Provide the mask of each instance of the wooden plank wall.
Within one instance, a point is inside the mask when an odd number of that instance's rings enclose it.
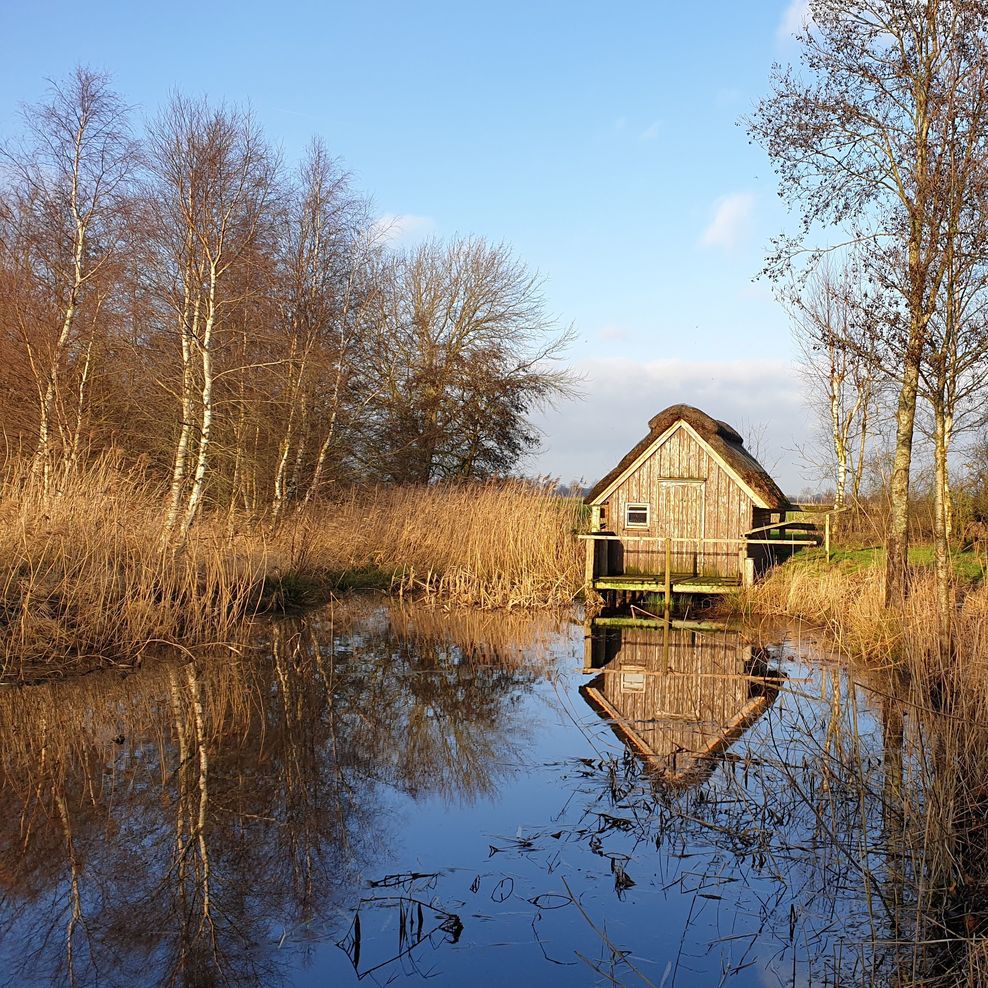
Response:
[[[694,438],[686,429],[680,425],[656,451],[613,492],[606,503],[606,528],[618,535],[683,536],[683,515],[670,517],[663,516],[657,503],[659,483],[662,478],[688,479],[703,481],[704,501],[702,536],[708,539],[738,539],[752,528],[754,504],[751,499]],[[609,573],[652,575],[664,572],[664,549],[654,544],[624,543],[610,547]],[[694,550],[679,549],[675,565],[690,573],[695,560],[698,564],[697,571],[702,575],[732,577],[739,575],[738,546],[721,545],[704,547],[701,558],[696,559]],[[625,504],[643,502],[652,504],[652,520],[648,529],[625,529],[624,524]]]

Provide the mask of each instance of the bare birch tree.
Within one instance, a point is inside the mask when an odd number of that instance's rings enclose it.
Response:
[[[348,174],[340,170],[320,141],[313,141],[299,170],[296,189],[289,202],[282,263],[283,277],[282,312],[284,361],[279,368],[284,423],[273,481],[273,516],[277,518],[287,501],[301,494],[303,465],[312,464],[303,499],[308,502],[320,491],[330,450],[337,441],[350,387],[358,373],[356,366],[365,327],[361,317],[371,290],[372,262],[379,252],[365,202],[351,191]]]
[[[949,625],[954,605],[952,589],[953,575],[950,557],[950,544],[953,534],[953,502],[950,481],[949,457],[957,436],[966,430],[984,424],[983,404],[988,386],[985,379],[988,368],[988,272],[982,255],[983,233],[976,228],[959,228],[950,234],[948,246],[949,262],[942,290],[941,306],[930,324],[930,339],[920,371],[920,392],[929,404],[931,413],[934,467],[934,558],[937,575],[938,601],[942,624]]]
[[[31,470],[46,494],[51,488],[56,442],[60,434],[62,467],[69,470],[78,459],[81,430],[101,316],[108,290],[106,276],[114,258],[120,253],[130,188],[140,155],[129,129],[127,108],[110,86],[109,76],[79,67],[64,85],[53,85],[50,102],[24,109],[28,140],[22,148],[0,150],[15,178],[11,194],[15,239],[4,245],[9,265],[22,268],[34,284],[34,302],[20,313],[20,332],[37,390],[37,435]],[[65,379],[75,371],[74,396],[69,396]]]
[[[173,312],[181,357],[180,426],[175,448],[166,527],[183,541],[200,510],[204,494],[214,426],[218,339],[231,307],[244,301],[233,274],[236,265],[255,247],[275,195],[275,161],[248,113],[175,96],[150,133],[150,161],[156,180],[165,289]]]
[[[797,343],[802,353],[802,369],[814,395],[823,407],[833,465],[834,507],[839,510],[846,506],[849,486],[852,499],[856,501],[860,494],[869,429],[878,385],[873,335],[861,324],[865,314],[857,296],[859,271],[849,266],[836,270],[825,264],[812,274],[802,290],[788,302]]]

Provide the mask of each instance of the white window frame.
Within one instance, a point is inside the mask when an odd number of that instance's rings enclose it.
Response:
[[[644,502],[631,502],[624,505],[624,527],[627,529],[648,529],[651,524],[651,504]],[[641,511],[644,510],[646,518],[644,522],[631,522],[629,516],[632,511]]]
[[[631,666],[621,670],[620,688],[622,693],[644,693],[646,688],[646,672],[644,668],[636,666]]]

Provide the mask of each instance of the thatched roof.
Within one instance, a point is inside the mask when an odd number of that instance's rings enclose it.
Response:
[[[698,434],[757,495],[763,499],[768,507],[781,510],[792,508],[789,500],[757,460],[744,448],[743,439],[735,429],[726,423],[714,419],[699,409],[685,404],[676,404],[660,412],[649,421],[649,432],[635,447],[631,449],[613,469],[594,486],[585,499],[585,503],[593,504],[608,487],[617,479],[665,432],[677,422],[681,420],[689,424]]]

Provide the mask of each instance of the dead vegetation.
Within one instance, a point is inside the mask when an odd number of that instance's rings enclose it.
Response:
[[[825,628],[827,643],[843,660],[870,707],[880,712],[884,767],[881,785],[862,781],[865,798],[880,805],[894,870],[901,873],[902,895],[889,905],[897,930],[908,930],[915,946],[899,960],[903,984],[983,985],[988,927],[988,860],[984,851],[988,827],[988,587],[967,585],[945,629],[935,593],[935,574],[914,568],[910,597],[891,609],[885,606],[881,564],[817,566],[794,560],[742,594],[741,604],[749,613],[799,618]]]
[[[333,502],[310,505],[274,526],[262,519],[207,515],[179,550],[163,539],[166,493],[105,461],[67,483],[57,494],[46,494],[25,471],[8,476],[0,490],[0,653],[4,678],[23,679],[62,673],[110,661],[133,664],[157,646],[171,644],[186,648],[239,639],[251,617],[260,611],[314,603],[353,586],[371,586],[449,606],[493,608],[545,608],[568,603],[580,589],[582,573],[573,531],[578,522],[578,506],[537,487],[515,484],[377,488],[350,492]]]

